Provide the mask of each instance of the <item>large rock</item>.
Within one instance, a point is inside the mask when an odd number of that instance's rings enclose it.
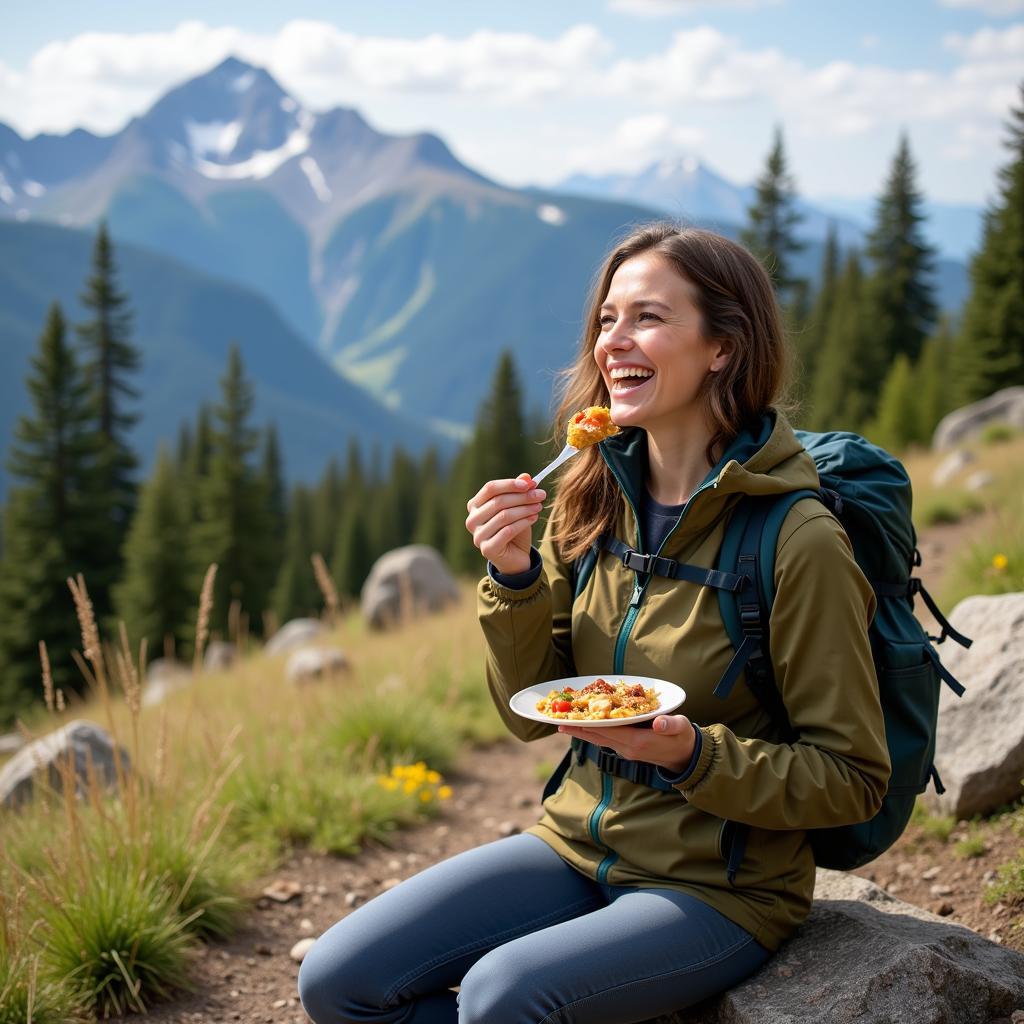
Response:
[[[0,804],[14,808],[32,799],[36,774],[44,771],[50,785],[59,791],[63,786],[63,769],[70,763],[73,768],[76,792],[80,795],[87,794],[90,775],[102,786],[109,787],[118,783],[113,740],[106,731],[92,722],[76,720],[22,748],[0,771]],[[120,750],[122,770],[126,772],[130,769],[129,755]]]
[[[349,668],[349,662],[343,651],[337,647],[319,646],[301,648],[290,655],[286,667],[286,676],[289,682],[296,683],[335,677],[345,673]]]
[[[221,671],[230,669],[236,660],[237,652],[235,644],[225,641],[218,640],[210,643],[205,650],[203,660],[203,667],[205,671]]]
[[[189,666],[170,658],[158,658],[147,664],[142,693],[142,702],[144,706],[151,707],[159,705],[172,694],[188,687],[193,680],[193,673]]]
[[[275,655],[295,650],[309,644],[326,631],[326,627],[319,620],[308,618],[293,619],[279,629],[267,642],[265,648],[265,653],[269,655]]]
[[[373,628],[380,628],[426,612],[437,611],[458,600],[459,594],[455,580],[438,552],[428,545],[410,545],[387,552],[376,561],[361,591],[361,611],[366,620]]]
[[[968,650],[948,639],[939,648],[944,666],[967,688],[963,698],[958,698],[944,685],[940,700],[936,766],[947,791],[941,797],[930,790],[926,798],[932,806],[959,819],[990,813],[1021,796],[1024,774],[1024,631],[1024,592],[993,596],[976,596],[965,599],[948,616],[953,627],[975,641]]]
[[[961,408],[950,413],[941,420],[933,433],[932,446],[935,450],[947,449],[981,433],[989,423],[1004,422],[1018,429],[1024,429],[1024,386],[1014,386],[999,391],[982,400]]]
[[[975,933],[896,899],[864,878],[819,869],[812,912],[801,928],[759,972],[718,998],[693,1009],[659,1018],[657,1024],[982,1024],[1009,1019],[1013,1011],[1024,1006],[1024,956],[985,939]]]

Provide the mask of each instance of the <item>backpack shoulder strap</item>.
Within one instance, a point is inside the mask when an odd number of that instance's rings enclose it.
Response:
[[[749,581],[739,592],[719,591],[721,617],[736,651],[714,691],[722,699],[727,698],[742,670],[748,686],[768,713],[781,737],[788,742],[796,738],[774,679],[769,650],[769,621],[774,592],[775,553],[782,524],[789,511],[797,501],[809,497],[819,498],[817,492],[804,490],[776,496],[748,496],[742,499],[730,519],[720,553],[719,566],[725,572],[737,572]]]

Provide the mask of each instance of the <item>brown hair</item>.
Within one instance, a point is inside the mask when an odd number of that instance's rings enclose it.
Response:
[[[743,428],[755,429],[768,407],[782,408],[788,369],[787,348],[778,304],[769,275],[746,248],[716,233],[660,221],[641,226],[628,235],[605,259],[592,289],[577,358],[563,374],[562,398],[557,414],[558,433],[574,412],[590,405],[610,405],[610,397],[592,354],[600,329],[600,311],[617,269],[631,258],[650,252],[660,254],[695,288],[705,339],[726,342],[732,355],[724,369],[706,375],[699,396],[712,433],[705,455],[712,466]],[[620,504],[618,486],[600,455],[592,449],[574,459],[563,475],[553,507],[554,538],[565,562],[580,557],[599,535],[613,528]]]

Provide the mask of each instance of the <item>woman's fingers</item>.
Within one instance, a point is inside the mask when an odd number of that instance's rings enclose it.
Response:
[[[501,494],[524,493],[532,488],[532,478],[525,473],[515,478],[500,479],[488,481],[467,503],[467,510],[470,511],[481,506],[489,500]]]
[[[537,520],[539,513],[522,510],[525,514],[498,528],[490,524],[473,535],[474,544],[488,560],[497,564],[496,560],[520,535],[527,534]],[[519,546],[529,547],[529,541],[524,545]]]
[[[654,720],[654,728],[650,729],[627,726],[600,728],[584,728],[574,727],[571,722],[559,726],[559,732],[610,748],[624,758],[677,768],[680,763],[685,764],[692,754],[695,742],[694,729],[688,718],[682,715],[660,716]],[[658,723],[663,723],[664,727],[659,727]]]
[[[526,508],[531,512],[540,512],[547,493],[541,489],[530,490],[510,493],[502,492],[477,504],[477,495],[467,506],[469,511],[465,523],[467,530],[473,534],[481,527],[497,519],[496,529],[507,525],[514,517],[513,512]]]

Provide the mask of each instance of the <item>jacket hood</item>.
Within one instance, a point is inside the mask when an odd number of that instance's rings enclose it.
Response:
[[[736,437],[687,503],[685,517],[687,528],[699,529],[716,519],[732,496],[778,494],[819,487],[819,479],[814,461],[797,438],[786,418],[776,410],[770,409],[763,415],[758,429],[745,429]],[[639,428],[629,428],[607,439],[599,447],[602,456],[620,485],[629,506],[627,518],[635,521],[635,512],[643,495],[648,471],[647,433]]]

